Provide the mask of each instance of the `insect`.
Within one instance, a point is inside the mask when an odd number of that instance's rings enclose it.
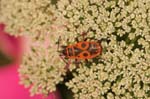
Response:
[[[87,42],[88,39],[88,38],[87,38],[84,39],[84,36],[85,35],[83,32],[83,37],[84,40],[82,41],[79,41],[77,37],[76,40],[77,42],[74,44],[73,44],[66,46],[62,46],[61,45],[62,49],[61,51],[58,51],[62,54],[60,55],[63,60],[67,63],[64,58],[69,59],[75,59],[76,61],[81,60],[86,60],[94,58],[100,55],[101,53],[102,55],[102,48],[100,40],[96,40],[92,41],[92,39],[89,39],[89,42],[88,40]],[[63,56],[65,57],[62,57]]]

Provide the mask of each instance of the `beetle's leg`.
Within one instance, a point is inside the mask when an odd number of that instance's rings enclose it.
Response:
[[[87,35],[87,32],[82,32],[81,36],[82,35],[84,41],[88,40],[84,37]]]
[[[78,44],[79,40],[77,36],[75,39]]]
[[[67,64],[69,63],[64,59],[64,56],[63,58],[64,55],[60,55],[62,54],[59,55],[62,60]]]
[[[69,59],[66,65],[66,69],[68,69],[71,63],[71,59],[70,61]]]
[[[66,67],[64,68],[68,69],[71,63],[71,60],[66,61],[64,57],[63,56],[65,55],[60,55],[60,58],[66,63]]]
[[[78,66],[80,66],[78,65],[82,62],[78,59],[75,59],[75,60],[74,64]]]
[[[88,63],[89,62],[88,59],[86,59],[84,60]]]
[[[87,41],[88,38],[84,38],[84,41]]]
[[[97,42],[100,46],[101,44],[101,40],[98,40]]]

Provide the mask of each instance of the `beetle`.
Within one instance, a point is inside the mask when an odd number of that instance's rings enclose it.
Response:
[[[62,53],[60,54],[61,58],[65,61],[64,62],[68,64],[70,62],[66,62],[65,58],[66,59],[75,59],[77,64],[78,59],[79,60],[85,60],[87,61],[88,59],[92,59],[100,55],[101,53],[102,55],[102,49],[101,42],[100,40],[96,40],[92,41],[93,39],[94,38],[90,38],[90,41],[87,41],[88,38],[86,38],[84,39],[84,37],[85,33],[82,33],[83,37],[84,40],[82,41],[79,41],[78,38],[75,38],[77,42],[78,43],[76,43],[69,45],[65,46],[61,46],[62,50],[58,52]],[[63,56],[65,57],[62,57]]]
[[[101,54],[102,50],[102,48],[99,42],[98,40],[98,42],[94,41],[79,41],[81,42],[77,42],[76,44],[69,45],[65,47],[63,47],[62,53],[66,58],[71,59],[91,59],[96,57]]]

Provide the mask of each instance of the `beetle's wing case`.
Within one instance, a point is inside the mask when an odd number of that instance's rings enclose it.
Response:
[[[89,46],[88,51],[89,51],[91,55],[96,54],[97,54],[98,48],[98,47],[97,43],[93,42],[89,43]]]
[[[74,53],[76,57],[82,52],[82,50],[76,46],[74,46],[73,49],[74,49]]]

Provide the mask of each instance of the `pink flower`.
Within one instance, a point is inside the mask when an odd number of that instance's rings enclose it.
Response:
[[[23,37],[17,37],[11,36],[4,31],[5,26],[4,24],[0,24],[0,52],[4,53],[7,57],[12,57],[10,58],[14,60],[9,64],[4,66],[0,66],[0,99],[60,99],[60,96],[58,91],[57,91],[53,93],[49,93],[51,94],[47,97],[42,96],[44,95],[39,95],[33,96],[31,97],[28,89],[26,89],[21,85],[19,85],[19,78],[17,70],[20,62],[23,51],[23,47],[25,47],[21,45],[26,44],[22,42],[25,41]]]
[[[22,55],[21,56],[22,52],[22,43],[21,45],[23,37],[16,37],[8,35],[9,34],[4,31],[5,25],[4,24],[0,24],[0,52],[2,53],[9,58],[10,58],[14,61],[11,62],[15,63],[19,63]]]

